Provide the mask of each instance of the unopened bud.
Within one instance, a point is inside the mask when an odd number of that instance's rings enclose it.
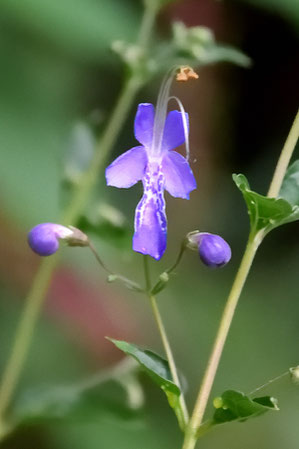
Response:
[[[41,256],[49,256],[55,253],[59,248],[59,240],[63,240],[70,246],[88,246],[89,242],[87,236],[78,229],[70,226],[70,227],[63,226],[59,224],[49,223],[43,223],[32,228],[28,235],[28,242],[31,249],[36,253]]]
[[[189,233],[186,238],[186,246],[193,250],[198,250],[200,258],[204,264],[212,268],[217,267],[223,266],[228,263],[231,258],[231,250],[229,245],[223,238],[218,235],[208,233],[204,232],[195,231]]]

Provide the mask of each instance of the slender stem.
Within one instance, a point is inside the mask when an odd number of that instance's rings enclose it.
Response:
[[[145,49],[148,47],[149,43],[149,37],[153,28],[156,16],[158,9],[158,4],[156,0],[145,0],[144,5],[145,9],[142,23],[139,31],[139,35],[138,39],[139,45],[141,48]]]
[[[197,433],[202,421],[207,404],[227,337],[238,302],[257,250],[264,237],[263,229],[255,234],[249,236],[248,243],[224,310],[214,344],[201,385],[194,409],[185,434],[185,438],[182,449],[194,449],[198,437]],[[278,194],[289,163],[291,157],[298,139],[299,131],[299,111],[298,111],[282,151],[275,170],[268,194],[269,197],[276,197]]]
[[[290,375],[290,371],[289,370],[276,377],[269,380],[265,383],[256,388],[249,393],[248,392],[248,396],[250,396],[254,394],[262,389],[263,389],[273,383],[281,379],[286,376],[288,376]]]
[[[184,397],[176,366],[173,355],[167,335],[163,322],[162,318],[159,311],[155,296],[150,294],[151,286],[150,276],[147,256],[143,256],[144,262],[144,269],[146,285],[146,289],[151,305],[156,323],[159,331],[163,346],[165,351],[169,366],[172,377],[175,384],[180,388],[181,392],[179,400],[183,416],[182,417],[183,420],[182,427],[185,428],[189,420],[189,416]]]
[[[225,343],[231,324],[238,301],[258,247],[259,243],[259,239],[249,239],[242,261],[234,282],[224,310],[214,344],[202,382],[185,438],[183,449],[192,449],[195,447],[197,436],[196,434],[198,429],[201,424],[210,393],[214,380]]]
[[[270,186],[267,196],[270,197],[276,197],[279,192],[288,166],[292,155],[299,137],[299,110],[298,110],[292,126],[280,155],[273,177]]]
[[[97,251],[92,242],[89,241],[89,245],[88,245],[91,251],[100,265],[106,273],[114,275],[112,274],[114,274],[105,264],[100,257]]]
[[[112,272],[104,263],[100,257],[96,249],[93,244],[89,241],[89,247],[95,257],[97,261],[104,271],[109,274],[108,278],[108,282],[113,282],[117,280],[121,281],[126,287],[132,290],[144,293],[145,291],[140,285],[133,281],[121,275]]]
[[[179,399],[183,415],[183,428],[184,430],[188,422],[189,416],[183,393],[176,366],[171,348],[169,343],[164,325],[157,305],[156,298],[152,295],[149,296],[153,312],[158,328],[164,348],[167,358],[174,383],[180,388],[181,392]]]
[[[184,240],[181,245],[180,250],[179,252],[176,260],[172,266],[166,270],[166,273],[171,274],[179,264],[186,249],[186,247],[185,240]]]
[[[150,292],[151,290],[151,283],[149,267],[148,258],[145,254],[143,257],[144,268],[145,282],[145,288],[147,292]]]
[[[0,426],[3,422],[3,417],[9,405],[15,390],[28,352],[36,322],[53,273],[58,261],[58,257],[52,256],[50,258],[43,260],[37,273],[35,279],[26,299],[24,311],[17,329],[13,346],[9,359],[5,368],[0,387]],[[137,93],[142,86],[143,82],[139,77],[139,74],[132,72],[124,86],[106,129],[96,148],[95,154],[88,170],[82,178],[75,191],[69,206],[63,215],[61,222],[65,224],[75,224],[83,211],[89,198],[91,192],[96,182],[98,173],[103,166],[118,136],[125,119]],[[155,16],[152,11],[151,14],[146,6],[141,24],[141,28],[142,32],[138,39],[138,45],[142,46],[149,41]],[[149,21],[149,15],[152,17]]]
[[[53,270],[57,262],[57,254],[46,259],[40,268],[39,273],[34,282],[23,314],[18,327],[15,338],[15,342],[10,357],[3,375],[0,393],[0,416],[2,417],[6,409],[9,404],[19,378],[20,373],[27,355],[33,332],[35,323],[37,319],[43,300],[48,288]]]

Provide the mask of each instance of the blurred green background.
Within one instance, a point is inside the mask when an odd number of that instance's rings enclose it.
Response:
[[[173,261],[183,235],[194,229],[218,233],[231,243],[233,254],[232,262],[223,270],[210,271],[201,265],[195,253],[187,254],[178,270],[178,274],[158,299],[178,365],[188,380],[187,401],[192,404],[212,343],[220,315],[243,251],[249,226],[243,200],[231,180],[231,172],[245,172],[254,189],[265,194],[274,167],[297,108],[299,67],[298,48],[299,6],[296,0],[256,0],[240,1],[187,0],[167,4],[158,16],[156,36],[168,37],[171,21],[179,20],[190,26],[203,25],[212,28],[218,40],[237,46],[253,59],[253,67],[247,69],[221,64],[200,69],[198,83],[175,88],[190,115],[192,168],[198,181],[198,189],[188,202],[166,197],[169,226],[168,250],[159,265],[151,263],[154,276]],[[124,74],[123,66],[117,55],[111,51],[111,43],[119,39],[135,41],[142,11],[142,2],[131,0],[24,0],[17,2],[2,0],[0,4],[0,150],[1,154],[0,177],[0,252],[0,309],[0,359],[2,370],[8,356],[24,300],[40,260],[27,247],[26,232],[37,223],[57,220],[69,197],[62,186],[65,161],[78,123],[87,123],[99,134],[105,125],[118,95]],[[62,249],[64,259],[55,274],[22,377],[19,391],[32,386],[72,383],[114,364],[122,356],[104,337],[123,338],[163,353],[149,306],[144,299],[117,286],[105,284],[105,277],[86,249]],[[212,398],[231,388],[247,392],[299,363],[298,223],[277,230],[267,237],[258,254],[241,300],[227,343],[213,390]],[[100,419],[31,425],[17,432],[2,443],[4,449],[105,449],[117,447],[124,449],[180,448],[181,440],[174,417],[162,393],[142,375],[146,401],[141,418],[125,421],[106,413]],[[299,389],[285,377],[264,391],[279,398],[281,410],[244,424],[234,423],[218,428],[202,439],[198,447],[210,449],[220,446],[229,449],[267,449],[298,449]],[[93,237],[95,244],[105,260],[118,271],[142,280],[141,256],[128,250],[132,230],[134,209],[141,193],[141,187],[123,191],[105,187],[103,172],[95,195],[97,200],[120,209],[129,227],[129,232],[114,246],[109,239]],[[159,85],[156,79],[141,91],[109,160],[134,145],[133,120],[137,102],[155,102]]]

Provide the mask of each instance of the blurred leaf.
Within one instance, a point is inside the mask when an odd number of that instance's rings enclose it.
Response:
[[[232,390],[228,390],[223,393],[221,397],[214,399],[214,405],[216,409],[214,413],[213,420],[214,425],[236,420],[240,421],[244,421],[250,418],[258,416],[270,410],[279,410],[276,399],[268,396],[251,399],[247,396],[244,393]]]
[[[38,421],[61,420],[87,420],[96,419],[104,415],[111,415],[117,418],[124,419],[128,419],[136,416],[143,404],[143,393],[139,383],[130,366],[131,372],[122,368],[119,373],[122,377],[118,377],[112,372],[100,374],[75,385],[71,386],[45,386],[34,388],[25,392],[16,402],[13,412],[13,420],[16,425],[21,425]]]
[[[187,28],[182,22],[177,22],[173,24],[174,46],[178,53],[178,56],[186,57],[192,60],[196,63],[201,64],[207,64],[219,62],[231,62],[244,67],[248,67],[251,63],[250,58],[240,51],[232,47],[219,44],[216,42],[213,32],[209,28],[200,26]]]
[[[284,178],[280,191],[279,196],[283,198],[289,202],[293,206],[299,206],[299,159],[289,166],[289,167]]]
[[[248,182],[245,176],[241,174],[234,174],[233,177],[234,182],[242,193],[247,206],[248,212],[250,219],[251,228],[255,233],[263,228],[266,234],[273,229],[283,224],[299,219],[299,206],[292,206],[289,202],[282,198],[269,198],[259,194],[251,190]]]
[[[132,356],[139,363],[143,369],[149,376],[166,394],[169,404],[174,410],[178,419],[181,428],[183,427],[182,412],[179,401],[179,397],[181,393],[179,388],[173,381],[169,366],[167,361],[155,353],[149,350],[144,350],[133,344],[106,337],[122,351],[128,355]]]
[[[102,239],[119,248],[127,249],[131,248],[131,242],[132,232],[128,224],[125,216],[117,209],[105,203],[101,203],[89,209],[86,214],[81,217],[77,227],[87,234],[93,233]]]
[[[83,172],[86,171],[89,166],[94,153],[96,141],[95,137],[90,127],[86,123],[82,122],[77,122],[74,126],[71,132],[70,140],[69,145],[66,152],[65,161],[65,177],[74,183],[77,182]]]
[[[112,1],[106,0],[97,1],[89,0],[45,0],[41,1],[35,0],[23,0],[19,2],[12,2],[8,0],[1,0],[0,5],[0,15],[16,24],[19,23],[22,29],[27,28],[40,39],[44,38],[82,58],[98,60],[102,59],[104,50],[108,48],[112,40],[125,37],[129,39],[134,38],[138,24],[138,16],[136,10],[129,1],[117,0]]]

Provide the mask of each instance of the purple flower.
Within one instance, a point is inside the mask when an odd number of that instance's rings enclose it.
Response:
[[[59,248],[59,239],[66,241],[70,246],[86,246],[89,244],[87,236],[80,231],[80,230],[73,227],[66,227],[59,224],[49,223],[43,223],[32,228],[28,234],[28,241],[29,245],[34,252],[41,256],[49,256],[55,253]]]
[[[207,233],[199,233],[197,238],[198,244],[198,249],[200,257],[203,263],[208,266],[213,268],[223,266],[228,263],[231,258],[231,249],[229,245],[223,238],[218,235]]]
[[[158,260],[162,257],[166,249],[167,233],[167,220],[165,210],[164,190],[168,191],[174,197],[189,199],[190,192],[196,188],[196,181],[186,158],[173,149],[184,143],[188,135],[188,113],[184,118],[180,111],[175,110],[171,111],[166,115],[167,105],[169,97],[160,95],[158,101],[156,114],[153,104],[147,103],[139,104],[134,124],[135,136],[141,145],[133,148],[119,156],[106,170],[107,185],[122,188],[129,188],[141,180],[143,184],[144,193],[135,211],[135,231],[133,239],[133,250],[145,254],[149,255]]]

